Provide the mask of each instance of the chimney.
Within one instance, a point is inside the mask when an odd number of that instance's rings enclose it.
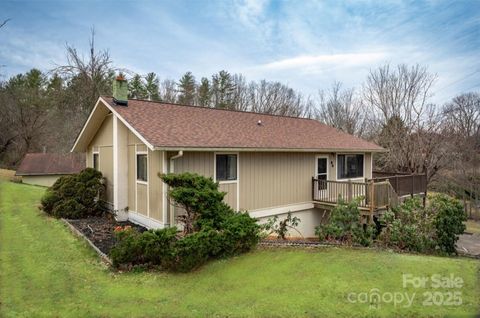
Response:
[[[120,73],[115,79],[113,83],[113,99],[116,104],[119,105],[127,106],[128,104],[128,85],[127,81],[122,73]]]

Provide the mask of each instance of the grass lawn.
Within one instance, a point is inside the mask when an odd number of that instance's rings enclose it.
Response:
[[[266,316],[270,317],[329,316],[473,316],[479,312],[480,287],[479,280],[479,262],[471,259],[434,257],[340,248],[259,250],[233,259],[211,262],[199,270],[188,274],[144,273],[115,273],[100,263],[95,253],[82,241],[74,237],[62,223],[41,214],[36,207],[44,189],[39,187],[4,182],[0,184],[0,317],[113,317],[198,316]],[[429,276],[433,274],[460,276],[464,281],[464,287],[453,290],[461,292],[462,306],[422,306],[425,291],[449,292],[448,289],[402,287],[403,273],[419,276]],[[348,299],[350,293],[368,292],[377,287],[381,292],[415,293],[413,305],[405,308],[406,302],[395,306],[391,303],[383,303],[372,309],[368,303],[351,303]]]

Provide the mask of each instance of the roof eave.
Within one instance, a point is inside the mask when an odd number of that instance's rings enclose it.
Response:
[[[363,148],[359,149],[349,148],[278,148],[256,147],[255,148],[249,147],[189,147],[167,146],[155,146],[152,150],[165,151],[177,151],[181,150],[186,151],[218,151],[241,152],[306,152],[327,152],[340,153],[338,152],[347,153],[356,153],[363,152],[382,153],[389,151],[383,148],[380,149],[376,148]]]

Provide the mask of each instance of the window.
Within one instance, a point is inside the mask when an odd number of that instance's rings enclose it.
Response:
[[[223,154],[221,155],[216,155],[216,181],[230,181],[237,180],[237,154]]]
[[[98,171],[99,171],[99,154],[97,153],[93,153],[93,168]]]
[[[343,155],[338,155],[337,160],[337,178],[340,179],[355,178],[359,178],[363,177],[364,155],[362,154],[347,154]]]
[[[145,154],[137,154],[137,181],[142,181],[147,182],[147,155]]]

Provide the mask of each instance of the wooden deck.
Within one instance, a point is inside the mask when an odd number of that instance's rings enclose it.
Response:
[[[321,180],[312,178],[312,198],[316,206],[322,208],[331,209],[337,205],[340,201],[349,202],[353,200],[358,200],[361,213],[372,221],[374,216],[377,216],[392,207],[398,205],[404,196],[426,195],[426,179],[425,175],[397,175],[373,178],[364,182]]]

